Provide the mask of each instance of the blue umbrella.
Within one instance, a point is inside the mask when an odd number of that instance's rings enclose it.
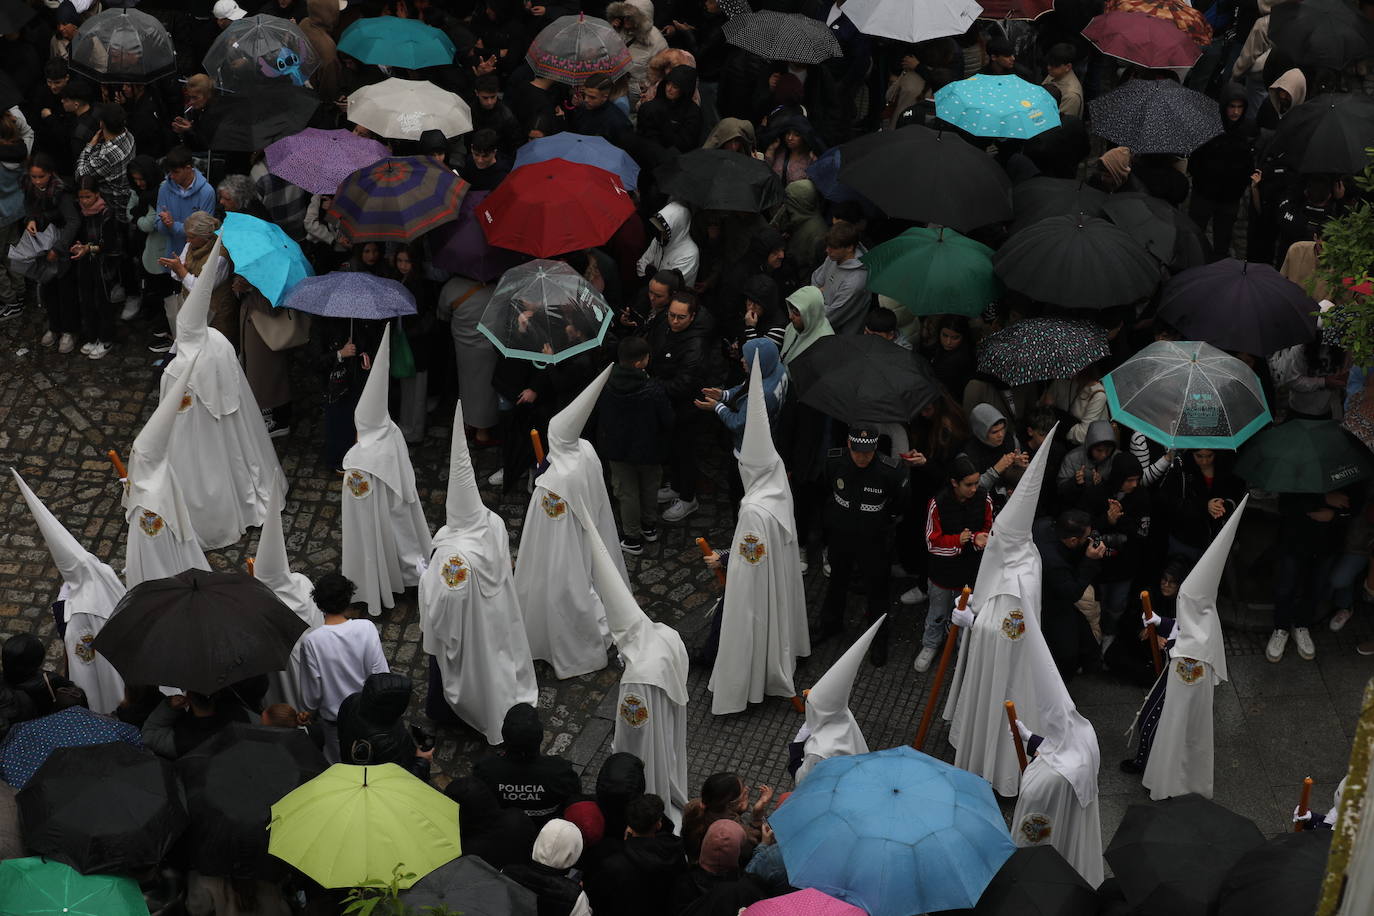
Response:
[[[556,158],[599,168],[619,176],[625,189],[631,191],[636,190],[639,167],[625,151],[599,136],[591,136],[568,132],[561,133],[532,140],[521,146],[517,152],[513,168],[517,169],[523,165],[541,162]]]
[[[393,16],[362,18],[344,31],[338,43],[338,50],[364,63],[415,70],[436,66],[446,66],[453,63],[456,50],[454,44],[442,30],[413,19],[405,19]]]
[[[827,150],[814,162],[809,166],[806,173],[823,197],[830,202],[856,201],[864,205],[866,209],[873,211],[877,209],[866,197],[839,181],[839,172],[842,166],[841,147],[835,146]]]
[[[16,789],[23,789],[54,749],[65,747],[82,747],[121,741],[141,749],[143,745],[139,730],[131,725],[93,712],[83,707],[72,707],[53,714],[14,725],[0,745],[0,778]]]
[[[231,212],[226,215],[221,234],[223,244],[233,261],[234,271],[256,287],[274,306],[280,305],[283,298],[296,284],[313,275],[313,270],[297,242],[292,239],[277,225],[243,213]]]
[[[319,316],[361,319],[385,319],[416,314],[416,305],[413,295],[402,283],[363,272],[347,271],[336,271],[322,276],[308,278],[297,284],[283,304],[287,307]]]
[[[1027,139],[1061,125],[1057,104],[1046,89],[1013,75],[1001,76],[977,74],[966,79],[948,83],[935,94],[936,114],[941,120],[973,135],[981,137]]]
[[[984,779],[904,746],[862,755],[835,757],[821,761],[771,818],[792,886],[811,887],[860,907],[872,916],[900,916],[973,906],[1014,848],[990,786]]]

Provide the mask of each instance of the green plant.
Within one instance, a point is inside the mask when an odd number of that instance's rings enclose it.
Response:
[[[415,908],[399,898],[403,881],[408,885],[414,882],[415,874],[402,871],[404,866],[398,863],[394,868],[391,879],[384,884],[375,883],[353,888],[345,898],[343,916],[462,916],[462,912],[440,905]]]
[[[1327,285],[1336,308],[1326,314],[1325,321],[1336,329],[1343,346],[1351,352],[1356,365],[1374,364],[1374,271],[1374,206],[1366,201],[1359,203],[1343,216],[1328,222],[1323,230],[1317,274]],[[1366,150],[1372,161],[1355,179],[1353,183],[1366,192],[1374,191],[1374,147]]]

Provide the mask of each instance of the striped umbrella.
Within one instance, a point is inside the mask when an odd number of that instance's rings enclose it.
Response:
[[[1185,33],[1197,44],[1201,46],[1210,45],[1212,40],[1212,30],[1203,13],[1183,0],[1107,0],[1106,11],[1122,11],[1143,12],[1170,23]]]
[[[457,218],[459,207],[469,185],[451,171],[442,167],[429,157],[393,157],[383,159],[350,175],[340,183],[332,210],[338,217],[341,228],[353,243],[369,241],[410,242],[432,229]]]
[[[629,51],[624,41],[609,23],[601,19],[580,14],[560,17],[540,31],[527,51],[526,60],[537,75],[568,85],[579,85],[592,75],[602,74],[615,79],[628,72],[631,64]]]
[[[985,338],[978,347],[977,366],[979,372],[991,374],[1011,386],[1037,381],[1071,378],[1085,367],[1111,354],[1106,331],[1094,323],[1053,318],[1030,318],[1013,324]]]

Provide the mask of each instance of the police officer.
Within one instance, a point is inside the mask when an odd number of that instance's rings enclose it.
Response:
[[[898,459],[877,455],[878,433],[873,424],[860,424],[849,428],[847,448],[829,450],[824,471],[829,493],[822,513],[831,575],[820,616],[820,627],[812,640],[814,646],[842,632],[850,579],[856,569],[863,583],[867,604],[867,618],[870,622],[887,612],[889,604],[889,582],[894,526],[908,497],[910,474]],[[870,662],[879,667],[886,663],[888,641],[886,627],[877,634],[870,652]]]

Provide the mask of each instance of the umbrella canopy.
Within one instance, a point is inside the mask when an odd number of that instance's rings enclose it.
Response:
[[[1235,472],[1252,487],[1278,493],[1303,493],[1322,494],[1347,487],[1374,476],[1374,456],[1334,420],[1292,419],[1259,432],[1240,451]]]
[[[559,261],[535,260],[505,271],[479,321],[479,330],[506,356],[542,363],[556,363],[599,345],[611,320],[611,310],[602,295],[566,263]]]
[[[304,86],[321,63],[314,47],[297,25],[290,20],[268,15],[252,15],[234,21],[220,33],[208,50],[203,61],[204,72],[213,77],[219,90],[230,93],[249,92],[271,82],[280,81],[298,87]]]
[[[245,278],[274,305],[279,305],[286,294],[303,279],[313,275],[313,269],[298,244],[277,225],[244,213],[231,212],[226,215],[220,235],[226,250],[233,260],[234,272]]]
[[[1159,283],[1160,269],[1135,239],[1106,220],[1080,216],[1065,216],[1046,218],[1014,234],[992,258],[997,274],[1009,287],[1037,300],[1070,308],[1104,308],[1129,303],[1149,296]]]
[[[614,174],[590,165],[556,159],[524,166],[510,173],[484,201],[475,212],[489,244],[543,258],[598,246],[605,243],[634,212],[634,201]]]
[[[1374,145],[1374,100],[1367,96],[1341,93],[1320,95],[1294,107],[1280,122],[1275,139],[1276,148],[1287,153],[1290,162],[1295,162],[1299,171],[1306,174],[1360,174],[1368,163],[1366,148]]]
[[[995,376],[1011,387],[1029,382],[1071,378],[1087,366],[1111,354],[1106,331],[1095,323],[1054,318],[1035,317],[1016,322],[984,338],[978,346],[977,371]]]
[[[1309,916],[1317,910],[1333,835],[1332,831],[1312,830],[1293,833],[1282,833],[1245,853],[1227,874],[1221,890],[1217,916],[1249,916],[1260,913],[1270,916]]]
[[[567,131],[531,140],[518,149],[515,157],[514,168],[555,159],[592,166],[616,175],[625,189],[631,191],[636,190],[640,167],[625,151],[599,136],[589,136]]]
[[[780,179],[763,161],[722,149],[699,149],[680,156],[658,168],[655,173],[662,191],[670,196],[701,209],[747,212],[761,212],[782,201],[783,191]]]
[[[1045,88],[1028,82],[1015,75],[1000,76],[977,74],[966,79],[949,83],[935,93],[936,113],[941,120],[974,136],[1000,138],[1026,139],[1060,125],[1060,118],[1056,102]]]
[[[1014,848],[990,787],[983,779],[904,746],[862,755],[834,757],[821,761],[771,818],[791,884],[812,887],[864,909],[871,916],[901,916],[973,905]]]
[[[461,201],[469,185],[453,172],[426,156],[385,158],[350,175],[339,185],[333,207],[341,228],[354,244],[367,241],[410,242],[439,225],[456,219]]]
[[[1144,192],[1118,191],[1107,196],[1102,206],[1102,215],[1135,239],[1154,259],[1174,273],[1201,266],[1209,261],[1201,231],[1188,216],[1168,202]]]
[[[1131,80],[1106,95],[1092,100],[1089,104],[1093,132],[1116,145],[1127,146],[1137,155],[1154,154],[1188,154],[1223,131],[1216,101],[1196,91],[1184,88],[1171,80]]]
[[[373,164],[389,155],[387,148],[375,139],[361,137],[348,130],[326,130],[307,128],[268,146],[265,151],[268,168],[272,174],[312,194],[335,194],[340,183],[352,173]]]
[[[144,748],[140,732],[136,727],[112,718],[96,714],[83,707],[72,707],[37,719],[14,724],[0,744],[0,778],[15,789],[23,789],[51,753],[60,747],[81,747],[122,741],[138,749]]]
[[[1198,46],[1208,46],[1212,40],[1212,29],[1202,12],[1196,9],[1184,0],[1108,0],[1105,6],[1107,11],[1142,12],[1161,19],[1172,24],[1187,35]]]
[[[991,249],[950,229],[917,227],[874,247],[860,258],[868,269],[868,289],[895,299],[915,315],[940,314],[978,315],[1002,295],[1002,286],[993,270]]]
[[[1205,341],[1220,349],[1262,356],[1313,340],[1317,330],[1315,314],[1318,306],[1301,287],[1266,264],[1252,263],[1228,258],[1208,265],[1185,270],[1167,281],[1163,289],[1157,317],[1179,331],[1184,339]]]
[[[148,908],[137,881],[129,877],[110,875],[85,875],[60,862],[34,857],[0,861],[0,916],[147,916]]]
[[[1146,346],[1103,378],[1112,418],[1169,448],[1235,449],[1272,420],[1257,376],[1244,362],[1200,341],[1157,341]]]
[[[628,72],[631,66],[631,56],[623,39],[607,21],[580,13],[560,17],[539,32],[527,50],[526,61],[537,75],[568,85],[579,86],[591,75],[605,75],[614,80]]]
[[[189,821],[184,844],[192,868],[204,874],[273,879],[285,877],[280,861],[268,856],[268,827],[272,806],[296,788],[323,772],[329,765],[304,730],[234,723],[177,760],[176,767],[185,788]]]
[[[799,64],[818,64],[835,57],[842,57],[842,51],[837,39],[825,23],[800,14],[767,10],[734,16],[723,27],[727,42],[769,61],[782,61]]]
[[[866,207],[876,209],[867,198],[842,183],[839,179],[842,162],[841,148],[837,146],[831,148],[820,155],[818,159],[809,166],[806,173],[823,197],[833,202],[851,200],[863,203]]]
[[[414,70],[437,66],[447,66],[453,63],[456,50],[454,44],[443,31],[418,20],[393,16],[361,18],[345,29],[338,42],[337,50],[367,64]]]
[[[84,747],[57,748],[17,797],[24,838],[31,852],[58,860],[85,874],[112,873],[138,873],[158,865],[186,825],[186,814],[182,794],[170,762],[121,742]]]
[[[1082,33],[1103,53],[1138,66],[1152,69],[1191,68],[1201,56],[1202,49],[1190,36],[1167,21],[1143,12],[1118,11],[1106,12],[1092,19]]]
[[[473,127],[470,107],[460,96],[437,87],[428,81],[393,78],[358,89],[347,98],[347,119],[377,135],[391,139],[418,140],[423,132],[432,129],[440,130],[445,137],[452,138],[471,131]]]
[[[176,67],[175,52],[170,35],[160,22],[152,16],[135,10],[123,9],[109,9],[88,18],[79,29],[70,44],[70,68],[78,74],[97,83],[120,84],[145,84],[173,74]]]
[[[411,877],[400,882],[404,890],[433,870],[461,855],[457,803],[393,763],[373,766],[334,765],[272,805],[269,851],[326,888],[389,884],[398,863]]]
[[[308,90],[285,84],[272,84],[227,97],[221,102],[223,113],[211,141],[213,149],[221,151],[252,152],[266,147],[285,137],[298,133],[306,127],[320,104],[318,97]]]
[[[0,0],[0,34],[7,34],[19,32],[36,14],[33,9],[20,0]]]
[[[1334,0],[1302,0],[1302,2],[1275,4],[1270,15],[1268,34],[1273,44],[1297,64],[1313,69],[1322,68],[1342,70],[1351,65],[1374,56],[1374,24],[1363,17],[1355,4]]]
[[[832,6],[827,22],[833,23],[842,13],[864,34],[913,43],[931,39],[964,34],[984,12],[982,7],[974,0],[864,0],[848,0],[842,11]]]
[[[438,268],[486,283],[495,280],[507,270],[522,262],[526,257],[518,252],[489,245],[484,232],[475,215],[478,208],[492,192],[484,190],[472,190],[466,195],[460,207],[458,219],[437,228],[429,237],[433,264]]]
[[[888,340],[871,335],[830,335],[817,340],[789,365],[789,374],[802,402],[847,424],[863,422],[906,422],[938,396],[939,386],[925,360]]]
[[[970,912],[970,916],[1097,916],[1099,905],[1098,893],[1052,845],[1017,848],[994,876],[975,907]]]
[[[416,314],[416,304],[413,294],[399,281],[355,271],[336,271],[322,276],[306,278],[295,286],[283,305],[296,310],[325,317],[364,319],[386,319]]]
[[[1009,20],[1033,20],[1054,9],[1054,0],[982,0],[980,4],[982,11],[978,18],[998,21]]]
[[[1108,198],[1106,193],[1075,179],[1065,179],[1046,176],[1039,176],[1014,184],[1012,195],[1014,219],[1010,232],[1015,233],[1043,219],[1054,216],[1079,215],[1094,217],[1103,215],[1103,207]]]
[[[763,900],[753,904],[743,910],[740,916],[866,916],[865,912],[857,907],[812,888],[807,888],[800,891]]]
[[[460,911],[466,916],[536,916],[537,898],[535,893],[502,874],[478,856],[466,855],[440,866],[404,892],[402,899],[412,908],[448,906],[451,911]]]
[[[248,677],[286,669],[294,644],[308,626],[264,584],[238,571],[214,572],[191,569],[170,578],[148,580],[129,590],[96,638],[94,648],[114,666],[127,683],[173,685],[208,695]]]
[[[1264,837],[1252,821],[1200,796],[1192,793],[1149,804],[1131,804],[1104,854],[1128,903],[1144,912],[1170,913],[1174,916],[1206,916],[1212,912],[1227,872],[1248,852],[1262,844]]]
[[[962,232],[1011,218],[1011,181],[991,157],[951,132],[936,132],[920,125],[893,131],[880,131],[842,145],[843,166],[838,177],[848,186],[877,203],[891,217],[945,225]]]

